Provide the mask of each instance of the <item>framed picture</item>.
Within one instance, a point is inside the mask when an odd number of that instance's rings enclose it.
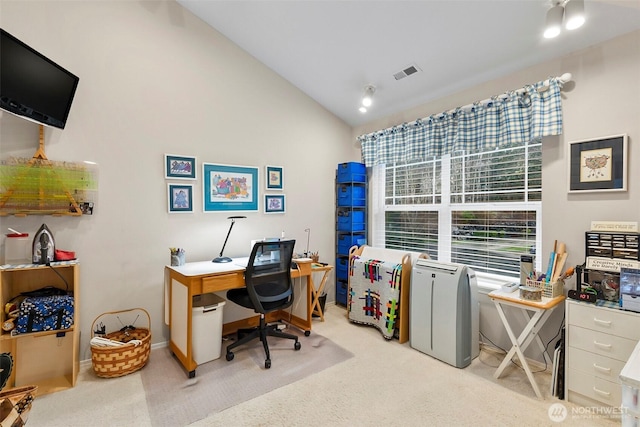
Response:
[[[168,184],[168,213],[189,213],[193,212],[193,185],[189,184],[185,184],[181,185],[177,184]]]
[[[569,143],[569,193],[605,191],[627,191],[627,135],[623,134],[603,138],[581,141],[577,141]]]
[[[181,156],[177,155],[165,154],[165,179],[196,179],[196,157]]]
[[[265,168],[265,172],[266,190],[283,190],[283,168],[278,166],[271,166],[267,165]]]
[[[253,167],[226,165],[203,163],[203,209],[205,212],[216,211],[258,211],[259,202],[258,199],[258,167]]]
[[[264,199],[265,205],[265,213],[285,213],[285,195],[276,195],[266,194]]]

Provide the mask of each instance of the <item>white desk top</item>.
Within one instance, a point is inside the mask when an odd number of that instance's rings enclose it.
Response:
[[[185,276],[193,276],[240,271],[244,271],[246,269],[246,265],[248,261],[248,257],[243,258],[234,258],[232,262],[224,263],[215,263],[210,260],[208,261],[194,262],[186,263],[181,266],[166,266]],[[242,260],[244,260],[244,264],[242,264]]]
[[[211,261],[190,262],[180,266],[166,266],[185,276],[195,276],[220,273],[236,272],[245,270],[249,260],[249,257],[236,257],[238,258],[233,258],[231,262],[223,263],[215,263]],[[309,258],[302,258],[298,259],[294,259],[293,261],[301,263],[313,261]]]

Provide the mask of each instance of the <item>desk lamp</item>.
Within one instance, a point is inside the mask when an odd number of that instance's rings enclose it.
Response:
[[[309,248],[310,232],[310,228],[307,228],[304,230],[307,234],[307,244],[306,248],[305,257],[308,256],[309,256]]]
[[[213,259],[212,262],[217,263],[222,263],[231,262],[232,260],[231,258],[223,256],[223,252],[225,248],[227,241],[232,229],[236,219],[239,219],[246,218],[246,216],[231,216],[226,219],[231,219],[231,223],[226,237],[220,253],[220,256]]]

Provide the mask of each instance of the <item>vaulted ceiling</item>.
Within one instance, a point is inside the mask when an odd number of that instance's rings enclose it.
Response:
[[[542,35],[546,13],[551,4],[550,0],[435,0],[408,1],[396,0],[366,1],[301,0],[293,1],[251,0],[231,1],[176,0],[182,5],[350,125],[355,126],[431,101],[516,71],[640,29],[640,0],[585,0],[586,23],[580,29],[562,32],[556,39],[544,39]],[[357,111],[365,86],[370,84],[376,87],[373,104],[365,115]],[[398,80],[393,75],[412,66],[420,71]]]

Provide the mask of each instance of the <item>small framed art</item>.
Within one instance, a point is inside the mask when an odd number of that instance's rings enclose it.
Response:
[[[258,167],[252,167],[203,163],[203,208],[204,212],[216,211],[258,211],[259,200],[258,199]]]
[[[271,166],[267,165],[265,168],[266,177],[265,175],[266,187],[267,190],[283,190],[283,168],[278,166]]]
[[[265,194],[265,213],[285,213],[285,195],[277,195]]]
[[[623,134],[602,138],[571,142],[569,146],[569,193],[608,191],[627,191],[627,135]]]
[[[165,154],[165,179],[196,179],[196,157],[181,156],[177,155]]]
[[[189,184],[168,184],[168,213],[189,213],[193,212],[193,185]]]

